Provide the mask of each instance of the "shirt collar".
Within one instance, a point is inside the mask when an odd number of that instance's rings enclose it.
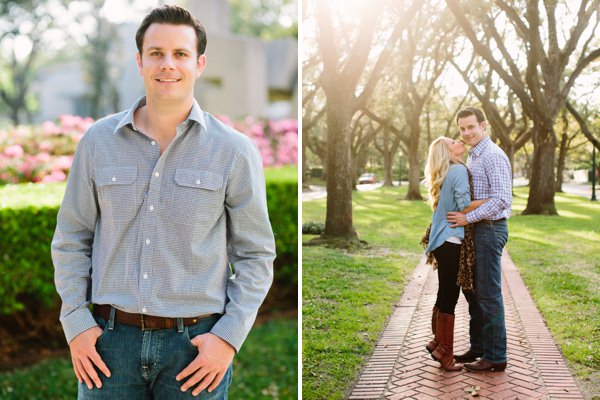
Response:
[[[134,128],[134,114],[136,110],[146,104],[146,97],[142,96],[136,100],[117,125],[112,133],[117,134],[122,127],[130,125]],[[203,110],[201,108],[194,98],[191,111],[186,119],[182,124],[186,124],[190,121],[195,121],[198,123],[206,130],[207,126]]]
[[[476,145],[473,147],[469,149],[469,155],[476,158],[480,156],[487,147],[491,141],[490,137],[486,135],[485,135],[483,139]]]

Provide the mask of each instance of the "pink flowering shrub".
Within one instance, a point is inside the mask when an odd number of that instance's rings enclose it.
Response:
[[[72,162],[75,148],[93,121],[92,119],[69,115],[61,115],[56,122],[49,121],[33,126],[20,126],[5,130],[0,130],[0,184],[28,182],[41,183],[65,181]],[[298,122],[292,119],[273,121],[260,120],[250,117],[236,122],[225,116],[218,116],[222,121],[250,137],[256,144],[260,151],[264,166],[277,166],[297,164],[298,150]]]
[[[256,144],[261,154],[264,167],[271,166],[296,165],[298,161],[298,127],[297,120],[293,119],[286,119],[274,121],[264,120],[259,120],[252,117],[248,117],[241,121],[234,122],[226,116],[217,116],[221,121],[250,137]]]
[[[6,130],[0,130],[0,184],[28,182],[59,182],[65,180],[71,165],[75,149],[82,136],[93,122],[92,118],[85,118],[68,115],[63,115],[55,122],[48,121],[36,126],[19,126]]]

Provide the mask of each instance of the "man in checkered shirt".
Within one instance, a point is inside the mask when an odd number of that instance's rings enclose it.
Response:
[[[267,211],[265,185],[260,154],[249,138],[235,131],[201,109],[193,95],[194,84],[205,68],[206,33],[203,27],[186,9],[165,5],[154,9],[145,17],[136,34],[138,68],[147,94],[135,102],[130,109],[99,120],[85,134],[78,146],[59,213],[52,248],[56,286],[62,302],[60,319],[70,348],[74,370],[79,383],[79,399],[226,399],[232,375],[232,359],[242,345],[271,284],[275,245]]]
[[[501,255],[508,238],[507,218],[509,218],[512,199],[512,170],[507,156],[490,138],[486,132],[486,121],[482,112],[472,106],[460,111],[457,115],[457,122],[462,139],[470,147],[467,164],[473,178],[475,200],[488,199],[483,205],[468,213],[449,212],[446,219],[456,227],[474,223],[474,230],[476,261],[475,276],[475,294],[464,293],[469,304],[470,322],[470,348],[465,354],[455,355],[456,361],[465,363],[464,367],[470,371],[503,371],[507,365],[506,344],[506,332],[503,301],[501,289]]]

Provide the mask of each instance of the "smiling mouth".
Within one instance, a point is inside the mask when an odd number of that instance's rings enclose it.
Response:
[[[178,82],[182,79],[166,78],[161,78],[163,79],[158,78],[156,81],[162,83],[173,83]]]

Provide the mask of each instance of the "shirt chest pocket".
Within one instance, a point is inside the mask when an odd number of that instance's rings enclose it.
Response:
[[[174,178],[175,183],[173,193],[170,210],[170,214],[174,222],[186,225],[191,225],[210,222],[215,216],[220,214],[223,210],[224,194],[223,188],[224,184],[223,176],[209,171],[192,169],[177,169]]]
[[[135,215],[139,205],[137,200],[139,196],[136,191],[137,167],[134,166],[130,167],[113,167],[100,169],[96,177],[96,183],[98,190],[98,199],[103,217],[111,218],[116,221],[123,222],[131,220]]]

